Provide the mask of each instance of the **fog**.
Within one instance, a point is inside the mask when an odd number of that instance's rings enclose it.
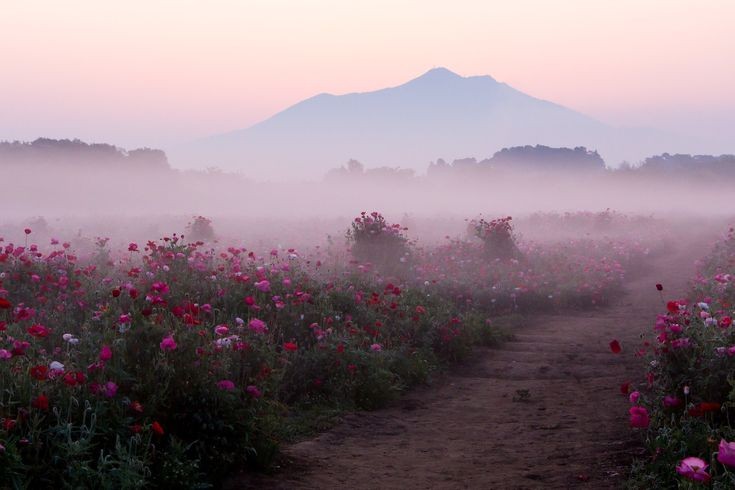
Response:
[[[341,240],[352,219],[362,211],[377,211],[409,228],[409,235],[425,243],[440,241],[446,236],[461,236],[468,218],[512,216],[521,234],[537,239],[563,231],[567,235],[595,232],[593,225],[576,229],[558,219],[566,213],[584,212],[592,214],[612,210],[621,215],[644,217],[651,220],[710,222],[724,223],[735,214],[731,179],[699,178],[695,175],[614,171],[542,171],[525,169],[437,176],[395,173],[328,176],[316,181],[296,183],[258,182],[238,175],[214,171],[140,170],[87,168],[81,169],[39,163],[4,167],[1,199],[0,236],[10,239],[35,222],[51,236],[106,236],[120,241],[152,239],[175,232],[183,233],[192,218],[200,215],[211,219],[218,237],[240,243],[291,246],[322,243],[330,236]],[[554,230],[547,224],[555,218],[559,225]],[[550,219],[538,220],[539,212]]]

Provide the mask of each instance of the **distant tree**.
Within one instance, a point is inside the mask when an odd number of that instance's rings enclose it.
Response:
[[[77,139],[72,140],[66,139],[58,140],[46,138],[39,138],[31,142],[0,142],[0,164],[18,164],[29,165],[42,164],[69,167],[102,168],[106,169],[115,168],[123,169],[132,168],[136,170],[159,170],[166,171],[170,169],[165,153],[160,150],[145,148],[127,151],[112,145],[99,143],[89,144]]]

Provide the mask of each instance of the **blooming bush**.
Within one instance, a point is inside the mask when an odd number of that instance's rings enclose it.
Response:
[[[646,411],[650,416],[648,423],[633,426],[642,428],[651,457],[636,464],[633,480],[634,484],[673,487],[685,481],[710,484],[715,488],[733,488],[735,484],[735,456],[735,429],[731,423],[735,414],[735,333],[732,328],[733,302],[731,279],[735,262],[735,240],[731,231],[727,238],[716,246],[714,251],[703,263],[692,294],[696,302],[683,299],[668,301],[665,313],[658,316],[654,326],[655,338],[646,341],[641,354],[647,356],[649,369],[646,374],[647,383],[640,391],[640,396],[631,399],[637,409]]]
[[[354,219],[347,233],[347,238],[351,246],[351,252],[353,257],[360,262],[373,264],[380,271],[387,274],[399,274],[406,270],[410,256],[410,249],[408,239],[404,236],[405,229],[399,224],[388,224],[383,215],[375,211],[369,214],[364,212]]]
[[[512,217],[509,216],[504,218],[499,218],[487,221],[483,218],[476,220],[472,220],[470,223],[474,236],[480,239],[484,246],[485,255],[490,259],[506,259],[519,257],[519,252],[513,232]]]

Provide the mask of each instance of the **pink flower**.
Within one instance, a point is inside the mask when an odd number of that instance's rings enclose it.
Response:
[[[108,381],[105,385],[102,391],[105,397],[112,398],[116,395],[118,388],[117,384],[111,381]]]
[[[691,480],[705,483],[709,481],[711,477],[706,471],[707,465],[704,460],[694,457],[688,457],[680,461],[676,468],[677,473]]]
[[[171,335],[168,336],[163,338],[159,345],[161,350],[164,351],[171,351],[176,350],[177,346],[177,345],[174,339]]]
[[[259,291],[264,292],[269,292],[270,290],[270,282],[264,279],[262,280],[254,283],[254,285]]]
[[[128,247],[128,251],[133,252],[137,252],[138,250],[138,245],[135,243],[130,243]]]
[[[689,347],[691,344],[690,339],[686,337],[682,338],[679,338],[672,341],[671,344],[672,348],[682,348]]]
[[[650,425],[650,420],[649,415],[645,407],[638,406],[634,406],[629,409],[630,419],[630,426],[636,428],[646,428]]]
[[[256,318],[252,318],[248,324],[249,328],[255,333],[262,334],[268,331],[268,329],[265,322]]]
[[[12,353],[8,351],[5,349],[0,349],[0,360],[5,360],[9,359],[13,357]]]
[[[231,391],[235,389],[235,385],[233,381],[229,380],[221,380],[217,382],[217,387],[222,390],[225,391]]]
[[[255,386],[254,385],[251,385],[247,386],[245,391],[251,396],[254,398],[259,398],[262,396],[262,392]]]
[[[629,398],[630,403],[634,404],[637,403],[640,397],[640,392],[638,391],[632,391],[634,392],[630,393]]]
[[[734,468],[735,468],[735,442],[727,442],[723,439],[719,443],[717,459],[721,464]]]
[[[106,345],[103,345],[100,351],[99,355],[99,359],[102,361],[109,361],[112,357],[112,351],[110,347]]]
[[[132,316],[128,313],[129,314],[123,314],[119,316],[119,323],[122,324],[129,324],[131,321]]]
[[[371,345],[370,348],[372,351],[377,352],[382,351],[382,345],[377,343],[375,343]]]
[[[221,336],[225,335],[229,332],[229,328],[226,325],[222,324],[221,325],[217,325],[215,328],[215,334]]]

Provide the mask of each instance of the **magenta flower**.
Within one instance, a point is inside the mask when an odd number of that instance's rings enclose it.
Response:
[[[735,469],[735,442],[728,442],[723,439],[720,442],[718,449],[717,460],[722,464]]]
[[[669,408],[676,408],[682,405],[682,403],[683,403],[681,399],[675,396],[671,395],[666,395],[663,400],[663,403],[664,407]]]
[[[264,279],[262,280],[254,283],[254,285],[259,291],[264,292],[269,292],[270,290],[270,282]]]
[[[106,397],[111,398],[112,398],[117,394],[118,386],[117,384],[111,381],[108,381],[101,390]]]
[[[254,385],[251,385],[247,386],[245,391],[251,396],[254,398],[259,398],[262,396],[262,392],[255,386]]]
[[[634,404],[637,403],[640,397],[640,392],[638,391],[632,391],[634,392],[630,393],[629,398],[630,403]]]
[[[252,318],[248,324],[249,328],[255,333],[262,334],[268,331],[268,329],[265,322],[256,318]]]
[[[371,345],[370,348],[372,351],[377,352],[382,351],[382,345],[377,343],[375,343]]]
[[[217,382],[217,387],[222,390],[225,391],[231,391],[235,389],[235,385],[233,381],[229,380],[221,380]]]
[[[705,483],[709,481],[711,477],[706,471],[707,465],[704,460],[696,457],[688,457],[680,461],[676,468],[677,473],[686,478],[695,481]]]
[[[650,423],[650,418],[646,408],[639,406],[634,406],[629,409],[630,419],[630,426],[636,428],[647,428]]]
[[[225,335],[229,332],[229,328],[226,325],[222,324],[215,327],[215,331],[216,335],[221,336]]]
[[[12,353],[8,351],[5,349],[0,349],[0,360],[5,360],[9,359],[13,357]]]
[[[112,351],[110,347],[106,345],[103,345],[100,351],[99,358],[102,361],[109,361],[112,357]]]
[[[163,338],[159,345],[161,350],[164,351],[171,351],[176,350],[177,346],[177,344],[174,339],[171,335],[168,336]]]

